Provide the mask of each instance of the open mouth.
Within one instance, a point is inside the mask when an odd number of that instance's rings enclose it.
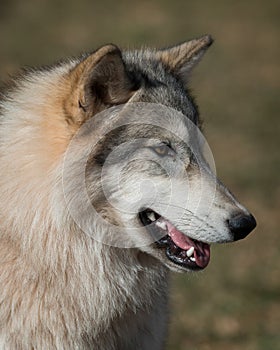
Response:
[[[192,239],[180,231],[167,220],[151,209],[147,209],[140,212],[139,217],[141,222],[156,241],[156,244],[159,249],[165,249],[165,253],[168,259],[177,265],[193,270],[200,270],[205,268],[208,264],[210,260],[210,248],[209,244]]]

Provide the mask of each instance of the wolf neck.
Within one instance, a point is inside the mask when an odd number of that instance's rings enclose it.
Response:
[[[166,287],[167,281],[167,273],[166,269],[154,260],[132,249],[122,249],[111,247],[92,241],[92,242],[78,242],[77,252],[73,261],[68,263],[72,266],[69,270],[69,284],[61,288],[69,290],[69,285],[73,291],[72,298],[77,301],[72,304],[73,312],[79,303],[83,315],[84,321],[92,325],[88,331],[94,338],[98,338],[102,333],[106,339],[107,329],[114,328],[116,333],[114,343],[118,343],[120,339],[126,339],[125,330],[130,328],[132,322],[136,329],[150,328],[149,321],[153,319],[155,314],[163,314],[167,303]],[[121,342],[118,348],[125,348]],[[160,307],[161,310],[155,309]]]
[[[74,233],[49,231],[45,233],[44,247],[38,247],[43,242],[39,240],[37,248],[33,245],[19,256],[15,257],[15,263],[10,266],[10,275],[9,280],[14,282],[8,285],[5,281],[0,281],[2,286],[6,285],[5,292],[19,314],[15,316],[15,320],[24,313],[26,337],[32,330],[35,322],[36,328],[43,331],[47,329],[52,333],[49,346],[67,337],[70,349],[74,344],[78,348],[83,348],[83,336],[90,338],[92,343],[101,336],[105,334],[109,328],[113,326],[116,332],[115,339],[109,339],[115,343],[126,336],[120,334],[126,327],[124,323],[128,320],[141,329],[154,313],[154,305],[166,305],[166,295],[162,291],[167,283],[166,270],[157,263],[144,256],[140,256],[136,250],[112,248],[97,242],[80,232]],[[47,316],[50,306],[53,317]],[[35,295],[39,303],[33,301]],[[9,318],[9,314],[0,316]],[[44,258],[41,257],[44,249]],[[121,323],[116,320],[125,320]],[[118,329],[120,324],[123,328]]]

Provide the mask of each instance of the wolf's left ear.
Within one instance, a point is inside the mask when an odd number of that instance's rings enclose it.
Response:
[[[127,72],[122,58],[120,49],[117,46],[109,44],[102,47],[98,50],[87,57],[76,66],[70,73],[71,97],[67,107],[71,107],[72,122],[79,124],[83,123],[86,119],[92,116],[101,110],[111,105],[125,103],[133,95],[134,91],[133,84]]]
[[[170,48],[165,49],[157,51],[156,54],[157,59],[161,60],[166,67],[171,70],[174,74],[179,76],[184,82],[186,82],[190,73],[193,68],[200,60],[208,48],[213,42],[213,40],[210,35],[206,35],[199,38],[188,41]]]

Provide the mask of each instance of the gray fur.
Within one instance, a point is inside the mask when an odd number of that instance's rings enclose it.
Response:
[[[202,154],[197,130],[191,133],[192,125],[199,125],[198,110],[187,88],[190,71],[213,40],[208,35],[165,50],[120,51],[115,45],[106,45],[93,53],[49,68],[30,72],[18,80],[15,87],[11,88],[1,102],[0,149],[1,174],[0,181],[0,216],[1,220],[0,241],[0,350],[54,349],[151,350],[163,350],[167,334],[168,314],[168,270],[185,271],[189,269],[173,263],[157,245],[139,219],[140,212],[150,194],[149,187],[139,201],[134,198],[139,180],[152,181],[158,187],[159,199],[154,205],[157,212],[164,211],[166,219],[192,239],[210,243],[234,240],[227,221],[236,212],[245,214],[249,213],[217,179]],[[115,106],[124,104],[124,112],[138,103],[154,104],[161,117],[155,125],[155,116],[140,108],[127,125],[120,127],[125,119],[125,113],[116,113]],[[124,246],[115,240],[110,245],[102,239],[115,238],[113,227],[118,227]],[[196,208],[201,183],[203,186],[203,204]],[[117,208],[133,198],[133,205],[126,211]],[[116,175],[123,165],[122,181],[120,187]],[[168,192],[170,178],[173,186],[171,196]],[[92,204],[99,215],[91,216]],[[137,236],[130,230],[131,226],[137,229]],[[128,148],[121,146],[126,142],[131,143]],[[141,110],[143,119],[137,124]],[[167,107],[167,114],[160,111]],[[189,183],[185,185],[186,173]],[[186,192],[190,198],[186,203]],[[106,132],[111,126],[114,130]]]

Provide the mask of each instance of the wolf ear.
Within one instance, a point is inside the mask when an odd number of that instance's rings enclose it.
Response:
[[[174,74],[178,76],[185,82],[186,82],[189,76],[190,72],[193,68],[200,60],[208,48],[213,42],[213,40],[210,35],[206,35],[199,38],[188,41],[170,48],[165,49],[157,51],[156,54],[157,58],[161,60],[166,67],[171,70]]]
[[[98,50],[86,58],[73,69],[70,73],[71,97],[71,101],[68,101],[68,106],[71,105],[72,115],[71,119],[80,124],[93,115],[104,108],[115,104],[119,104],[127,102],[134,92],[133,85],[129,77],[122,59],[120,48],[110,44],[102,47]]]

